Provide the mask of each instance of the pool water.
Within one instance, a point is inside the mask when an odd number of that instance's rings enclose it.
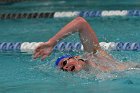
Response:
[[[12,14],[14,12],[37,12],[41,13],[39,12],[54,11],[76,11],[87,10],[85,11],[90,10],[131,10],[136,9],[134,10],[139,10],[140,3],[139,0],[114,0],[110,1],[96,0],[75,0],[77,1],[73,0],[23,0],[20,2],[16,2],[2,3],[0,1],[0,12],[7,13],[11,12],[12,10]]]
[[[140,89],[140,71],[138,70],[125,71],[117,73],[102,73],[98,76],[90,75],[85,72],[81,72],[76,74],[68,73],[57,70],[54,66],[54,62],[57,58],[66,53],[60,52],[55,52],[49,57],[41,63],[40,59],[34,60],[31,55],[16,53],[11,53],[7,54],[3,53],[0,53],[0,93],[79,93],[130,93],[134,92],[135,93],[139,93]],[[30,19],[4,20],[0,20],[0,42],[35,42],[46,41],[58,32],[62,27],[74,18],[60,18],[58,19]],[[127,17],[109,17],[101,18],[98,17],[94,18],[85,18],[90,24],[95,31],[100,42],[102,41],[109,42],[116,42],[120,41],[125,42],[139,42],[140,26],[140,17],[134,17],[131,18]],[[108,51],[110,54],[121,62],[127,61],[140,63],[140,52],[132,51]],[[63,40],[64,41],[74,42],[80,41],[77,33],[70,36]],[[69,53],[76,55],[82,53]],[[71,40],[74,38],[74,40],[72,41]]]

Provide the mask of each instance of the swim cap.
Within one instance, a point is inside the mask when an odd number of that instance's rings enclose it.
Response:
[[[62,59],[72,57],[71,55],[65,55],[60,57],[56,60],[55,65],[56,66],[58,66],[59,63]]]

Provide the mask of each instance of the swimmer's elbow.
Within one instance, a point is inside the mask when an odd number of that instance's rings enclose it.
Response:
[[[88,22],[82,17],[77,17],[75,20],[82,24],[84,24]]]

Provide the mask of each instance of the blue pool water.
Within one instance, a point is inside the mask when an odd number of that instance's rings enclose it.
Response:
[[[54,61],[60,56],[69,52],[55,52],[49,57],[44,61],[42,63],[39,59],[35,60],[32,59],[32,55],[23,54],[17,53],[0,53],[0,93],[133,93],[139,93],[140,89],[140,71],[138,70],[125,71],[117,73],[102,73],[98,76],[87,74],[86,72],[82,72],[75,74],[68,73],[57,70],[54,66]],[[64,0],[47,0],[47,3],[45,0],[41,0],[42,2],[35,1],[33,2],[22,2],[3,4],[0,3],[0,12],[5,13],[32,12],[69,11],[75,10],[79,11],[84,10],[102,10],[115,9],[113,10],[120,9],[139,9],[139,0],[125,0],[122,2],[114,0],[102,3],[102,0],[80,0],[76,2],[71,0],[66,1]],[[74,18],[61,18],[49,19],[45,19],[28,19],[4,20],[0,20],[0,42],[37,42],[46,41],[58,32],[62,27]],[[103,17],[105,18],[98,17],[93,18],[85,18],[90,24],[95,31],[100,42],[104,41],[105,42],[140,42],[139,38],[140,30],[140,17]],[[121,62],[129,62],[140,63],[140,52],[134,51],[107,51],[115,58]],[[78,42],[79,40],[78,34],[74,34],[62,41]],[[78,55],[83,53],[70,52],[70,54]]]
[[[59,52],[61,53],[55,52],[57,53],[52,53],[52,55],[42,62],[38,59],[39,60],[33,60],[31,55],[11,53],[9,54],[1,53],[0,56],[0,93],[67,93],[78,93],[76,92],[85,93],[90,93],[88,92],[97,93],[139,93],[140,89],[140,71],[138,70],[126,71],[118,73],[113,74],[109,73],[102,73],[97,77],[93,75],[90,75],[84,72],[81,72],[77,74],[73,74],[59,71],[54,67],[54,63],[55,59],[65,53]],[[30,42],[34,42],[46,41],[53,36],[57,32],[66,24],[74,18],[61,18],[59,19],[30,19],[4,20],[0,20],[0,42],[23,42],[27,41]],[[140,22],[140,18],[136,17],[131,18],[125,17],[108,17],[104,18],[85,18],[90,24],[97,34],[99,41],[112,42],[110,41],[116,42],[120,41],[125,42],[139,42],[140,27],[139,22]],[[140,63],[139,57],[140,59],[140,52],[132,51],[109,51],[109,53],[121,62],[126,61],[135,62]],[[79,39],[78,34],[75,34],[63,40],[66,41],[77,42]],[[74,54],[81,54],[79,53],[71,53]],[[72,41],[70,40],[73,38],[75,39]]]

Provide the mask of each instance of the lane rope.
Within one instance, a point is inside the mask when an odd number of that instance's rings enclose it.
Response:
[[[101,11],[72,11],[56,12],[46,12],[36,13],[38,12],[34,13],[1,13],[0,15],[0,19],[19,19],[23,18],[27,19],[40,18],[63,18],[67,17],[67,18],[80,16],[83,17],[92,17],[90,18],[94,17],[92,18],[97,17],[104,17],[119,16],[138,16],[139,18],[140,14],[140,10],[105,10]]]
[[[0,52],[20,52],[25,53],[32,54],[37,47],[42,43],[44,42],[21,42],[23,43],[19,42],[1,42],[0,45]],[[100,46],[105,50],[118,51],[140,51],[140,43],[138,42],[107,42],[109,43],[105,42],[100,42]],[[54,47],[54,51],[72,51],[77,52],[84,51],[83,45],[79,42],[74,43],[72,42],[61,42],[59,43]]]

